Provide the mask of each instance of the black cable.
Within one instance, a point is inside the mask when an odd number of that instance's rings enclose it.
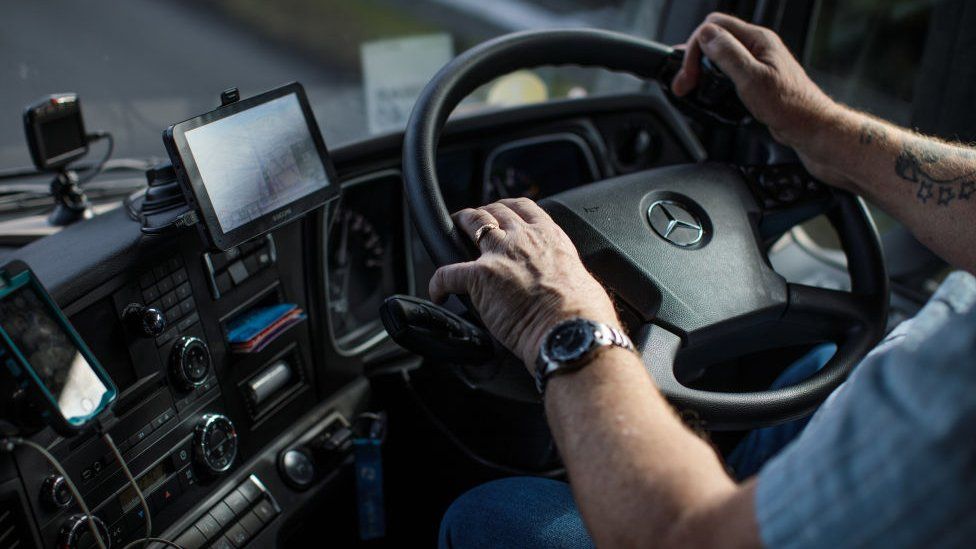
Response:
[[[29,447],[40,453],[65,481],[66,485],[69,490],[81,509],[82,513],[86,516],[88,525],[97,545],[101,549],[107,549],[107,546],[94,522],[94,516],[73,481],[57,459],[44,447],[30,440],[19,437],[8,437],[1,440],[0,442],[5,450],[12,451],[13,447],[20,445]]]
[[[111,156],[114,150],[114,139],[111,133],[105,131],[87,135],[89,143],[103,139],[107,140],[108,144],[105,152],[101,160],[88,171],[84,176],[79,178],[77,184],[82,185],[89,182],[102,172]]]
[[[146,225],[146,216],[142,215],[142,225],[140,230],[144,235],[151,236],[156,236],[169,234],[196,224],[199,220],[199,217],[195,210],[188,210],[178,216],[172,221],[164,225],[156,227],[151,227]]]
[[[401,370],[401,377],[407,392],[417,406],[434,426],[439,431],[462,453],[470,459],[485,467],[499,471],[507,474],[523,476],[532,476],[550,478],[560,478],[566,475],[566,468],[559,468],[537,471],[508,466],[483,457],[469,447],[456,435],[450,429],[424,402],[413,386],[407,370]]]
[[[144,517],[145,527],[145,540],[152,538],[152,525],[150,511],[148,504],[142,491],[114,442],[110,434],[106,432],[101,432],[102,439],[112,452],[115,459],[121,468],[130,485],[135,492],[139,500],[145,515]]]

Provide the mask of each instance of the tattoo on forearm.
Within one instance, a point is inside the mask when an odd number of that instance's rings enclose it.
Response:
[[[895,161],[895,173],[902,179],[916,185],[916,199],[923,204],[934,198],[934,204],[943,207],[950,205],[954,200],[970,200],[976,192],[976,170],[967,172],[962,175],[947,177],[936,177],[932,173],[945,168],[943,162],[948,154],[961,156],[968,159],[972,158],[972,152],[965,149],[956,149],[918,138],[905,144]]]

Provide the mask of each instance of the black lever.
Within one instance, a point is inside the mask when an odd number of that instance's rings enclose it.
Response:
[[[495,355],[495,349],[492,338],[487,331],[454,313],[429,301],[405,295],[393,295],[385,300],[380,309],[380,316],[385,329],[396,343],[408,350],[421,356],[437,359],[474,363],[487,361]]]
[[[681,98],[674,97],[670,89],[670,84],[680,68],[685,54],[684,50],[675,49],[661,70],[658,79],[667,90],[668,94],[679,102],[705,113],[725,123],[737,124],[752,116],[742,103],[736,91],[734,83],[719,67],[706,56],[701,57],[701,71],[698,84],[693,92],[686,96]]]

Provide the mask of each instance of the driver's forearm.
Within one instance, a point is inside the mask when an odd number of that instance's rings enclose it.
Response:
[[[638,357],[623,349],[606,349],[582,371],[552,378],[546,393],[546,410],[555,439],[566,464],[575,496],[586,524],[598,546],[614,547],[681,546],[709,544],[727,546],[753,546],[759,543],[752,502],[752,484],[738,486],[730,479],[712,448],[686,428],[657,390]]]
[[[923,136],[845,107],[838,107],[822,130],[797,149],[806,162],[827,180],[838,183],[867,198],[907,226],[920,241],[954,266],[976,273],[976,233],[973,229],[976,218],[976,149],[948,143],[935,138]]]

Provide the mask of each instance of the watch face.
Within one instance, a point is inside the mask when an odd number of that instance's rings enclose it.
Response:
[[[549,358],[558,362],[571,362],[580,358],[591,348],[594,338],[592,326],[582,320],[578,322],[570,322],[558,327],[551,335],[548,352]]]

